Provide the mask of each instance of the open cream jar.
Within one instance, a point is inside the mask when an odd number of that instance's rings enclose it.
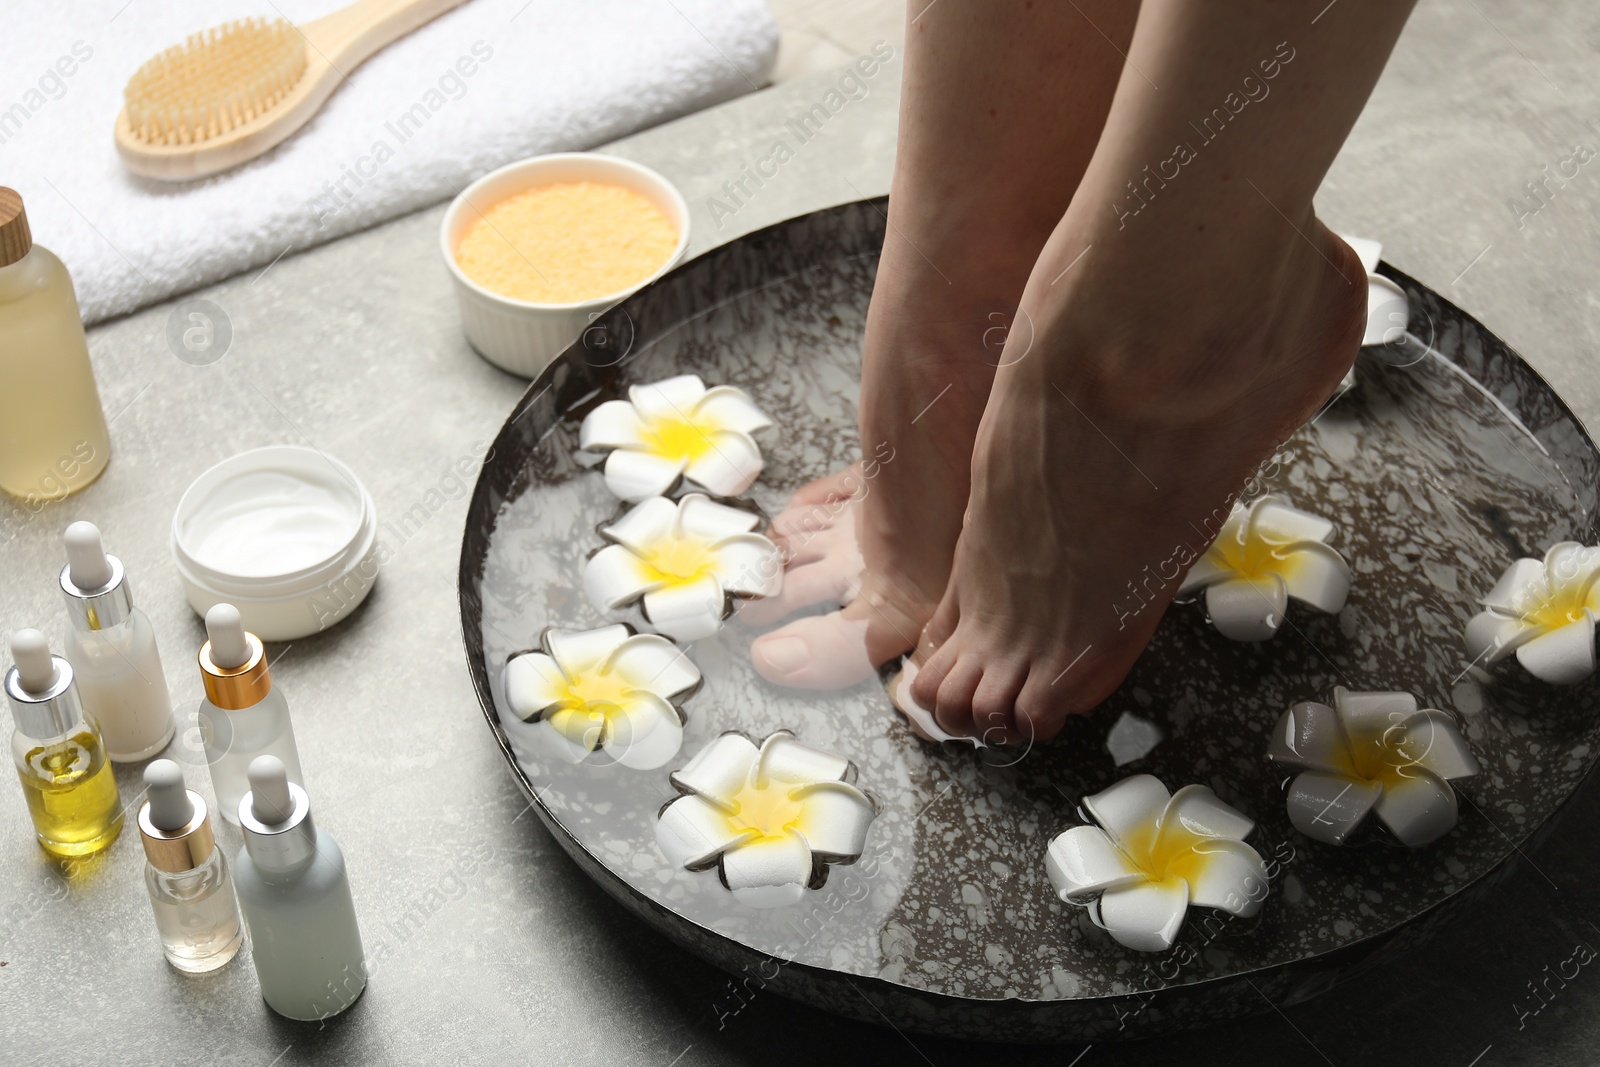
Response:
[[[369,493],[347,466],[315,449],[285,445],[260,448],[235,455],[206,470],[183,494],[173,519],[172,550],[190,604],[200,616],[220,601],[238,608],[246,629],[266,641],[289,641],[321,631],[349,614],[364,600],[377,576],[376,511]]]

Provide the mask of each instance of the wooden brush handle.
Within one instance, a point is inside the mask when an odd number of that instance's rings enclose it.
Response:
[[[459,6],[465,0],[359,0],[345,7],[299,27],[312,48],[311,63],[321,57],[341,74],[346,74],[375,52],[447,11]]]

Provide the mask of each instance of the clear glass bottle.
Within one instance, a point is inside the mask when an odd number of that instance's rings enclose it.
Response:
[[[73,683],[73,670],[67,659],[52,656],[43,634],[33,629],[20,629],[11,636],[11,651],[15,664],[5,675],[4,686],[16,726],[11,739],[13,758],[40,844],[54,856],[71,857],[91,854],[111,844],[122,830],[123,814],[115,779],[97,726],[85,718]]]
[[[185,787],[181,768],[171,760],[156,760],[144,772],[149,798],[139,812],[138,823],[147,858],[145,878],[162,947],[171,966],[187,973],[205,973],[221,967],[233,959],[243,942],[243,927],[234,888],[222,850],[215,846],[214,834],[204,798]]]
[[[85,334],[70,276],[61,261],[46,248],[33,244],[21,198],[15,191],[0,186],[0,490],[27,500],[57,500],[90,485],[105,468],[110,456],[109,436],[89,357]]]
[[[252,760],[266,753],[278,757],[287,769],[289,780],[302,786],[304,781],[286,698],[272,686],[263,645],[256,636],[245,631],[237,609],[228,604],[216,604],[206,614],[208,640],[198,653],[206,696],[201,702],[199,721],[217,803],[224,817],[237,826],[239,803],[249,791],[248,768]]]
[[[97,526],[81,520],[68,526],[64,538],[69,563],[61,571],[60,582],[71,623],[64,654],[74,667],[79,695],[87,714],[98,724],[112,761],[133,762],[147,759],[165,749],[175,730],[169,693],[151,622],[133,601],[130,585],[120,559],[105,553]]]

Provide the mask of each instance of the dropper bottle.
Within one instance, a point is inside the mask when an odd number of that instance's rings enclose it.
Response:
[[[367,980],[367,970],[342,851],[333,838],[313,825],[307,792],[289,780],[281,760],[269,755],[256,758],[249,766],[250,793],[240,802],[239,817],[245,846],[237,858],[236,883],[240,904],[249,930],[251,954],[265,1001],[275,1012],[296,1020],[326,1019],[343,1011],[362,994]]]
[[[4,689],[11,706],[15,728],[12,737],[13,757],[40,843],[52,855],[67,857],[87,855],[108,846],[119,835],[123,821],[121,802],[99,730],[92,720],[85,719],[73,681],[73,669],[66,659],[52,655],[44,635],[36,629],[20,629],[11,636],[10,649],[15,665],[5,674]]]
[[[201,704],[199,718],[208,764],[220,811],[229,820],[237,823],[240,802],[249,790],[248,769],[253,758],[269,753],[282,761],[291,782],[304,783],[287,701],[272,685],[263,646],[258,637],[245,631],[237,608],[221,602],[207,612],[205,621],[209,639],[197,654],[206,695]]]
[[[186,788],[182,770],[173,760],[153,760],[144,773],[148,799],[139,811],[138,824],[147,859],[145,879],[164,953],[172,966],[186,973],[205,973],[221,967],[235,957],[244,935],[235,893],[223,852],[216,847],[213,829],[204,798]]]
[[[90,522],[76,521],[66,528],[64,540],[68,562],[59,578],[72,626],[66,641],[65,654],[74,667],[79,695],[88,716],[98,723],[111,760],[119,762],[141,761],[163,750],[171,739],[175,729],[168,689],[152,627],[145,613],[134,605],[129,582],[121,560],[104,552],[100,530]]]

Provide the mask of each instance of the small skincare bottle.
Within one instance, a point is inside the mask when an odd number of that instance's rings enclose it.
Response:
[[[13,714],[12,752],[39,841],[49,853],[62,857],[83,856],[100,850],[116,839],[123,825],[122,808],[113,773],[97,726],[84,716],[73,681],[73,669],[66,659],[51,655],[45,636],[35,629],[21,629],[12,634],[10,648],[15,665],[5,675],[4,686]]]
[[[64,538],[68,563],[59,576],[72,626],[64,652],[74,668],[79,695],[87,715],[98,723],[111,759],[121,763],[144,760],[164,749],[175,731],[168,688],[150,620],[133,602],[129,581],[119,558],[105,554],[98,527],[81,520],[68,526]]]
[[[245,631],[238,610],[230,604],[216,604],[205,614],[208,639],[198,656],[206,695],[198,716],[218,807],[226,819],[237,822],[240,802],[250,789],[247,772],[252,759],[267,753],[280,759],[292,782],[304,784],[287,702],[281,693],[272,687],[263,645],[256,636]]]
[[[245,845],[237,860],[236,884],[251,943],[251,954],[264,998],[273,1011],[295,1020],[325,1019],[343,1011],[359,997],[366,985],[366,966],[342,851],[331,836],[315,828],[306,791],[288,780],[283,763],[271,755],[256,758],[248,768],[251,791],[240,804],[239,817]]]
[[[110,443],[71,277],[59,258],[42,246],[34,245],[20,195],[0,186],[0,490],[28,500],[58,499],[85,487],[97,478],[110,460]]]
[[[152,761],[143,774],[148,798],[138,814],[138,825],[147,859],[145,879],[162,945],[169,963],[182,972],[205,973],[221,967],[235,957],[244,937],[236,896],[222,850],[216,847],[213,829],[204,799],[197,793],[186,789],[181,767],[170,759]]]

